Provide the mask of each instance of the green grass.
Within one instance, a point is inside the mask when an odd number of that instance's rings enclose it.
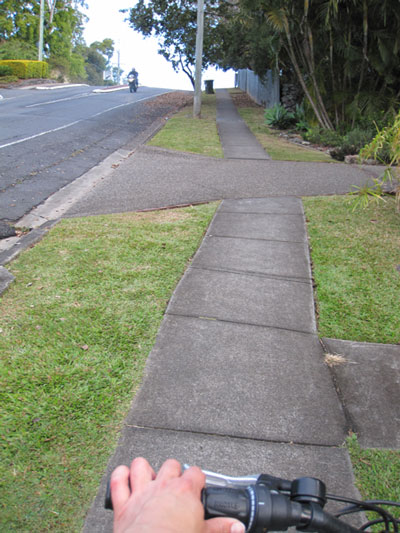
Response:
[[[356,484],[363,499],[374,499],[389,500],[400,502],[400,452],[395,450],[361,449],[356,438],[357,437],[353,436],[347,439],[347,446],[350,454],[356,479]],[[386,509],[398,518],[400,518],[400,509],[388,508]],[[374,531],[382,531],[382,526],[374,528]],[[377,517],[371,514],[370,520]]]
[[[149,145],[169,149],[202,154],[208,156],[223,158],[223,153],[216,125],[216,96],[204,94],[202,98],[202,106],[201,119],[194,119],[192,115],[192,109],[190,105],[172,117],[160,131],[149,141]],[[277,133],[267,127],[264,121],[264,110],[260,108],[237,108],[240,114],[272,159],[279,160],[314,162],[326,162],[333,163],[334,161],[325,153],[298,146],[278,137]]]
[[[395,202],[393,197],[386,197],[386,203],[378,207],[372,205],[362,210],[350,211],[348,197],[303,198],[311,243],[311,255],[316,288],[319,332],[321,336],[358,341],[396,344],[400,342],[400,273],[397,269],[400,264],[400,216],[395,210]]]
[[[315,198],[303,198],[307,220],[316,289],[319,335],[347,340],[397,344],[400,340],[400,272],[396,269],[400,264],[400,216],[395,210],[395,201],[393,197],[386,197],[387,202],[379,207],[371,205],[366,209],[352,211],[349,197],[319,197]],[[354,470],[357,486],[364,499],[386,499],[400,501],[400,452],[393,450],[361,449],[354,435],[347,443]]]
[[[38,245],[24,253],[8,267],[17,279],[0,299],[0,390],[2,409],[0,428],[2,448],[0,482],[2,488],[0,530],[6,532],[66,532],[79,531],[108,459],[116,443],[122,422],[140,382],[146,358],[153,344],[168,301],[190,258],[194,253],[215,210],[216,203],[192,208],[146,213],[114,215],[61,221]]]
[[[251,108],[238,108],[239,113],[257,139],[273,160],[299,161],[304,162],[318,162],[333,163],[335,162],[328,154],[312,149],[303,147],[287,141],[279,136],[279,132],[271,129],[265,124],[263,108],[249,107]]]
[[[201,118],[197,119],[193,118],[193,110],[192,106],[188,106],[168,120],[165,126],[149,141],[148,145],[169,149],[195,153],[210,156],[222,158],[223,154],[216,125],[216,99],[215,95],[202,94]]]

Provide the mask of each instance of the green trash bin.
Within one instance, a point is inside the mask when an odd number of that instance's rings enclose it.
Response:
[[[205,80],[205,90],[206,94],[214,94],[213,84],[214,80]]]

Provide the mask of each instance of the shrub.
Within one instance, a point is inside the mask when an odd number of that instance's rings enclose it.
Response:
[[[314,144],[319,144],[325,146],[330,146],[335,147],[340,145],[343,137],[338,132],[334,130],[330,130],[322,129],[319,127],[312,127],[314,128],[309,128],[301,135],[305,140],[310,142]]]
[[[357,127],[342,137],[341,142],[334,149],[330,151],[330,155],[335,159],[343,161],[346,155],[358,154],[363,147],[373,139],[374,135],[370,128],[366,129],[362,129]]]
[[[400,172],[399,168],[400,164],[400,111],[392,124],[378,131],[374,138],[360,151],[360,157],[363,159],[373,158],[379,162],[388,164],[387,168],[378,180],[374,180],[375,184],[372,188],[367,186],[353,194],[358,195],[358,203],[362,205],[368,205],[372,198],[383,199],[382,192],[382,184],[387,182],[391,183],[395,180],[394,188],[396,196],[396,202],[397,210],[400,211]],[[386,157],[382,160],[382,153]]]
[[[11,76],[13,73],[12,69],[10,66],[6,65],[1,65],[0,63],[0,77],[9,76]]]
[[[0,63],[1,66],[8,66],[12,69],[12,74],[22,79],[37,78],[43,78],[47,77],[48,73],[48,64],[43,61],[19,60],[1,60]]]
[[[295,121],[295,114],[288,111],[285,107],[280,104],[275,104],[274,106],[265,110],[265,121],[268,126],[279,129],[286,129],[289,127],[294,125]]]
[[[0,86],[9,85],[7,84],[13,83],[18,81],[18,77],[12,75],[10,76],[4,76],[0,77]]]
[[[35,60],[37,57],[37,48],[35,45],[16,39],[11,38],[10,40],[4,41],[0,43],[0,60]]]
[[[294,114],[295,126],[297,131],[306,131],[309,127],[309,125],[306,119],[306,114],[303,105],[300,105],[296,104],[295,112]]]

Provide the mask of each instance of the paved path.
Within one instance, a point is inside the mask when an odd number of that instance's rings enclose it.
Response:
[[[268,155],[251,132],[246,124],[241,118],[227,90],[216,90],[217,106],[217,125],[225,158],[230,159],[258,159],[265,160],[270,159]]]
[[[102,509],[105,479],[118,463],[128,464],[133,456],[144,455],[158,468],[166,458],[173,456],[184,462],[233,474],[265,471],[285,478],[311,474],[328,482],[329,491],[357,497],[349,455],[342,445],[350,429],[366,426],[368,416],[364,406],[365,395],[373,385],[373,373],[365,372],[361,389],[351,366],[344,364],[335,374],[324,362],[325,351],[348,352],[350,347],[328,339],[322,344],[317,336],[309,253],[302,201],[295,195],[348,191],[350,180],[366,180],[364,171],[354,166],[272,162],[254,139],[245,133],[243,145],[237,135],[238,125],[223,116],[232,112],[225,93],[218,100],[219,131],[226,159],[221,161],[145,148],[136,153],[114,183],[115,195],[107,199],[110,212],[127,209],[133,205],[142,208],[224,198],[195,257],[172,296],[154,347],[148,359],[144,381],[127,418],[121,439],[85,525],[85,532],[111,531],[111,515]],[[377,345],[372,354],[379,369],[383,348],[387,367],[398,368],[400,348]],[[94,192],[82,205],[75,205],[70,214],[97,212],[96,204],[102,194]],[[369,416],[367,443],[373,444],[383,420]],[[399,425],[379,441],[397,443]],[[387,405],[390,395],[382,397],[380,414],[394,415]],[[344,388],[339,394],[334,381],[342,372]],[[117,189],[122,183],[126,185],[124,199]],[[273,197],[247,198],[252,195],[266,196],[266,190]],[[358,398],[350,406],[346,400],[352,396]],[[132,181],[127,178],[129,168]]]

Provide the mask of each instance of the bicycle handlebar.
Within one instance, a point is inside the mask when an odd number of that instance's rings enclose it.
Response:
[[[352,533],[358,530],[322,510],[324,504],[316,494],[306,494],[301,487],[293,497],[299,499],[291,499],[286,495],[275,491],[260,483],[243,488],[207,487],[202,491],[202,501],[205,511],[205,519],[224,516],[238,519],[245,524],[247,533],[260,533],[264,531],[286,531],[290,527],[294,526],[299,528],[303,531],[312,531],[324,533]],[[305,488],[312,486],[324,490],[324,485],[318,480],[311,478],[302,478],[296,481],[298,486],[302,485]]]
[[[385,523],[383,533],[398,532],[399,521],[379,505],[387,505],[400,506],[398,502],[361,502],[326,494],[325,483],[315,478],[305,477],[290,481],[265,474],[240,477],[232,477],[204,470],[206,477],[206,486],[201,493],[206,519],[218,517],[229,517],[238,519],[245,525],[247,533],[262,533],[266,531],[286,531],[291,526],[300,531],[323,533],[352,533],[365,530],[373,523]],[[357,529],[337,517],[364,510],[373,510],[381,515],[379,519],[370,522]],[[352,504],[341,512],[335,516],[323,510],[328,498]],[[112,509],[110,484],[108,483],[105,505],[105,509]],[[190,468],[184,464],[184,469]]]

